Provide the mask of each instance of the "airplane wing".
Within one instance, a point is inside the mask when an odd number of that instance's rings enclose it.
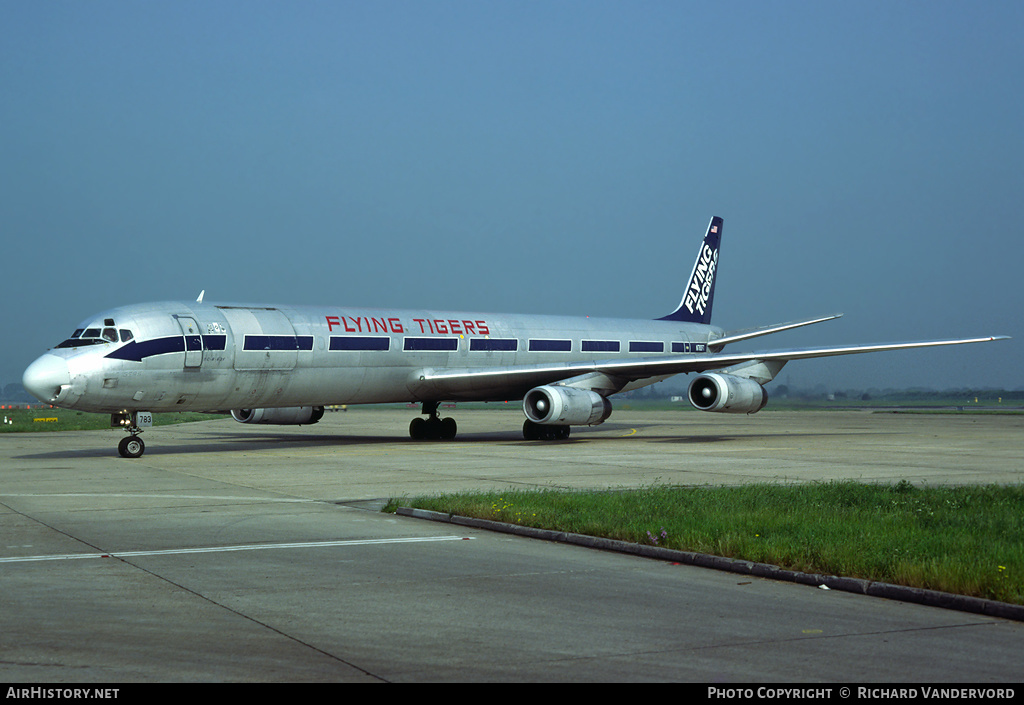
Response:
[[[988,337],[832,347],[808,348],[740,353],[711,353],[702,355],[674,356],[655,356],[636,359],[598,359],[591,361],[556,364],[528,365],[482,369],[422,368],[410,382],[410,389],[421,398],[458,400],[464,398],[479,399],[491,392],[491,400],[519,399],[534,386],[573,380],[573,386],[588,387],[605,394],[617,393],[630,382],[653,377],[667,377],[679,374],[722,369],[750,363],[768,363],[776,366],[772,376],[787,362],[794,360],[909,349],[947,346],[1005,340],[1009,336],[988,336]],[[585,376],[593,384],[577,379]],[[720,341],[710,341],[709,345],[718,345]]]
[[[839,313],[832,315],[803,320],[726,332],[722,337],[709,341],[709,347],[716,351],[728,344],[797,328],[840,318],[843,314]]]

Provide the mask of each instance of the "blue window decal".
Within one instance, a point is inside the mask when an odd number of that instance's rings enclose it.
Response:
[[[582,352],[619,352],[620,348],[620,341],[583,340],[581,344],[582,346]]]
[[[225,350],[226,346],[226,335],[202,335],[203,348],[207,350]]]
[[[532,352],[571,352],[571,340],[534,339],[529,340],[529,350]]]
[[[247,351],[295,351],[299,350],[306,351],[311,351],[313,346],[313,336],[273,335],[246,335],[244,340],[243,349]]]
[[[388,351],[390,348],[390,338],[379,336],[332,336],[330,339],[330,350],[335,351]]]
[[[470,347],[471,351],[518,351],[518,339],[495,339],[475,338],[470,340]]]
[[[404,351],[454,351],[458,349],[459,338],[426,338],[406,337],[404,340]]]
[[[629,352],[642,352],[659,353],[664,352],[664,343],[653,341],[630,341],[629,346]]]

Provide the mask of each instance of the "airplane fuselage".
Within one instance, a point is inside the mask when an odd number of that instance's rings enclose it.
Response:
[[[458,368],[468,370],[535,366],[545,370],[584,360],[706,354],[708,341],[722,334],[718,327],[684,322],[433,311],[164,302],[120,307],[95,315],[79,326],[78,335],[47,352],[53,366],[67,365],[67,381],[52,389],[51,404],[92,412],[218,410],[393,402],[520,399],[534,384],[535,377],[525,375],[520,383],[447,385],[440,399],[421,373],[425,370]],[[90,331],[99,331],[100,337],[83,338]]]

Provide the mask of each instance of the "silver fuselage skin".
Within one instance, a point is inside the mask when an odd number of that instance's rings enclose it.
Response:
[[[74,338],[47,352],[26,371],[25,380],[34,395],[56,406],[94,412],[197,411],[398,402],[519,400],[532,387],[566,378],[565,368],[587,360],[684,359],[707,355],[709,342],[723,335],[718,327],[687,322],[412,310],[169,302],[122,306],[96,315],[83,322],[78,331],[120,331],[117,340],[75,345]],[[509,378],[474,377],[473,372],[498,368],[528,370]],[[440,382],[430,380],[432,371],[461,369],[467,376]],[[666,374],[631,381],[617,391],[636,388],[665,378]]]

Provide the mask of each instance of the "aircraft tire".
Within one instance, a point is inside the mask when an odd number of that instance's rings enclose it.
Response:
[[[439,438],[445,440],[453,440],[457,434],[457,422],[452,418],[448,417],[440,420],[439,431]]]
[[[428,419],[417,417],[411,421],[409,431],[410,437],[416,440],[453,440],[457,433],[457,422],[452,418],[439,419],[433,418]]]
[[[529,420],[525,420],[523,427],[523,435],[525,440],[542,440],[546,441],[563,440],[568,439],[570,434],[570,426],[559,426],[538,424]]]
[[[538,432],[539,425],[529,420],[526,420],[523,425],[523,436],[525,440],[539,440],[539,430]]]
[[[137,458],[143,455],[145,449],[145,445],[141,438],[137,436],[129,436],[122,439],[118,445],[118,450],[121,457],[128,458]]]
[[[427,438],[427,422],[425,418],[417,417],[411,421],[409,429],[410,437],[416,440],[423,440]]]

